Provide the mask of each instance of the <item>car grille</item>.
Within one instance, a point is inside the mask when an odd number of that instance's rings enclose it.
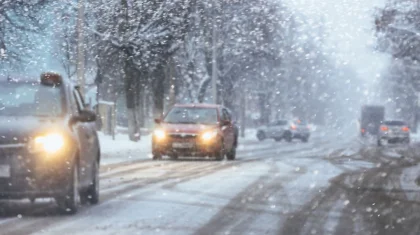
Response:
[[[195,134],[190,134],[178,133],[174,133],[169,135],[172,140],[181,141],[194,141],[197,137],[197,135]]]
[[[27,175],[33,167],[34,163],[33,159],[29,156],[28,152],[27,152],[24,144],[14,144],[12,145],[0,145],[0,164],[5,165],[9,165],[13,171],[14,175]]]
[[[21,154],[24,154],[25,150],[25,145],[23,144],[8,144],[6,145],[0,145],[0,159],[5,159],[5,158],[17,156]]]
[[[11,146],[17,145],[15,146],[22,145],[25,143],[29,140],[25,137],[18,136],[12,137],[0,136],[0,148]]]

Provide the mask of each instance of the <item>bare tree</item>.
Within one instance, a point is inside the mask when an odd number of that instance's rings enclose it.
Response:
[[[20,1],[0,0],[0,50],[2,57],[0,67],[9,66],[17,66],[22,65],[23,61],[28,62],[28,52],[35,46],[31,39],[31,35],[40,32],[43,26],[44,21],[43,16],[39,14],[50,1],[48,0]]]

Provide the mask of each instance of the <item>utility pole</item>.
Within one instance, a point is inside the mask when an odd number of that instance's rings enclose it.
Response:
[[[218,77],[217,60],[217,23],[216,14],[217,10],[216,8],[216,4],[214,4],[213,7],[214,8],[213,15],[213,19],[212,28],[213,26],[212,33],[212,44],[213,48],[212,53],[212,91],[213,101],[216,105],[218,103],[217,90],[217,81]]]
[[[85,96],[85,61],[84,40],[84,15],[85,9],[84,0],[78,0],[78,12],[76,29],[77,33],[77,79],[80,86],[80,91],[83,97]]]

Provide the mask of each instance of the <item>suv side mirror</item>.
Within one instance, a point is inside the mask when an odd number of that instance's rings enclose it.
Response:
[[[155,120],[154,118],[155,123],[157,124],[161,124],[162,120],[160,118],[156,118]]]
[[[78,120],[81,122],[91,122],[96,121],[96,113],[90,110],[86,109],[84,110],[82,110],[79,116],[80,119]]]
[[[86,109],[83,109],[78,116],[75,116],[71,117],[70,121],[70,125],[72,125],[78,122],[91,122],[96,121],[96,113],[90,110]]]

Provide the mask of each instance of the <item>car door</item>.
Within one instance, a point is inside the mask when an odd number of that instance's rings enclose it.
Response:
[[[95,160],[96,156],[94,153],[94,148],[96,139],[96,135],[92,131],[91,123],[83,122],[79,122],[75,124],[74,128],[77,133],[79,143],[80,157],[79,155],[80,173],[79,171],[81,183],[85,186],[91,183],[92,176],[93,172],[93,164]],[[72,94],[73,92],[73,99],[76,105],[77,110],[76,111],[78,115],[85,107],[82,97],[78,89],[73,89]]]
[[[222,120],[229,121],[230,124],[228,125],[224,125],[222,128],[224,136],[225,144],[225,148],[229,150],[233,148],[235,139],[235,132],[234,128],[232,124],[232,120],[228,112],[224,107],[222,110]]]
[[[277,129],[278,135],[279,137],[283,137],[285,131],[288,130],[289,126],[288,125],[288,121],[284,120],[282,120],[278,121],[278,123]]]
[[[276,122],[272,122],[267,125],[266,136],[268,138],[272,138],[276,137],[277,130],[276,126]]]
[[[272,125],[270,129],[271,129],[272,137],[274,138],[278,138],[282,137],[282,134],[281,121],[274,121]]]

